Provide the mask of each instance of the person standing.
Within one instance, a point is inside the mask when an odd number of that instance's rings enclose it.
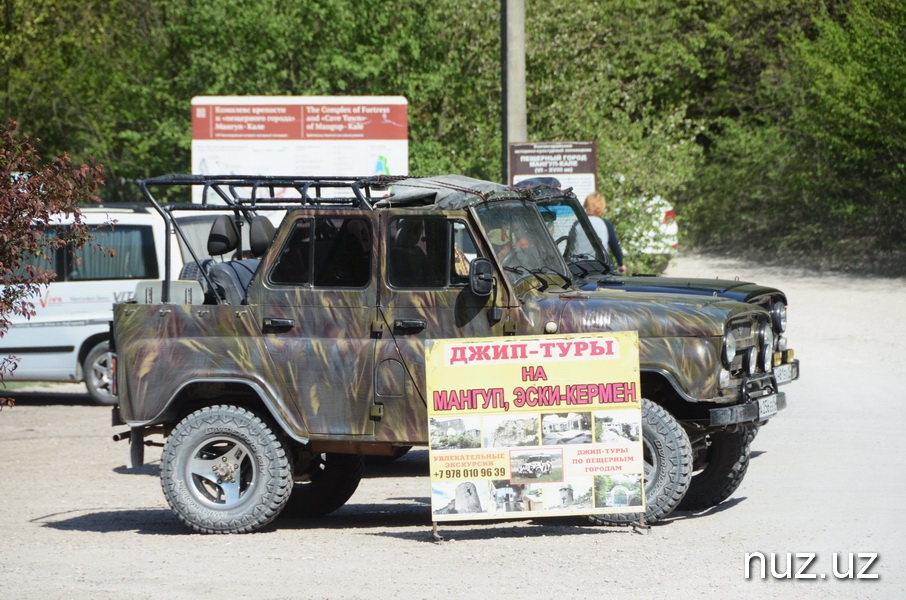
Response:
[[[621,274],[625,274],[627,269],[623,262],[624,259],[622,249],[618,240],[613,224],[603,217],[606,207],[606,202],[604,198],[601,194],[595,192],[588,195],[585,200],[583,206],[591,222],[594,229],[601,241],[602,246],[612,254],[618,269]]]

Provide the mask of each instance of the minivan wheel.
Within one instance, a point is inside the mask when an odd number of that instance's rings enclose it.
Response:
[[[84,381],[90,396],[95,403],[101,405],[117,405],[117,397],[111,393],[112,377],[112,366],[109,353],[109,345],[107,341],[103,341],[94,346],[88,353],[82,365]]]

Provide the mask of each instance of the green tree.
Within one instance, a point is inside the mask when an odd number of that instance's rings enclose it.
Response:
[[[903,219],[903,140],[903,5],[893,0],[554,0],[526,3],[529,141],[596,140],[600,191],[607,196],[629,257],[633,257],[637,214],[619,210],[621,198],[664,196],[676,206],[684,243],[757,251],[762,258],[770,251],[789,260],[852,250],[903,249],[903,234],[893,225]],[[199,95],[401,94],[409,98],[411,174],[424,175],[453,172],[494,180],[500,171],[500,0],[439,0],[426,6],[400,0],[226,0],[210,3],[188,0],[6,0],[0,39],[0,107],[36,139],[42,155],[70,154],[76,162],[94,156],[105,165],[105,200],[137,199],[134,179],[189,169],[191,97]]]
[[[904,234],[898,224],[904,218],[904,79],[906,60],[901,41],[905,26],[903,4],[889,0],[856,0],[839,2],[799,2],[781,8],[769,2],[755,3],[765,17],[754,30],[774,33],[747,62],[758,78],[746,77],[749,103],[734,103],[739,109],[712,114],[707,131],[700,139],[707,153],[695,176],[679,198],[689,239],[706,246],[815,266],[868,269],[889,274],[906,273]],[[728,77],[722,84],[726,90],[743,81]],[[725,99],[742,98],[736,94],[726,94]]]
[[[803,101],[794,115],[796,125],[813,143],[813,150],[823,168],[817,172],[812,186],[823,200],[820,220],[829,243],[823,245],[837,254],[853,255],[850,246],[867,247],[874,252],[902,249],[906,242],[902,224],[906,215],[906,57],[903,40],[906,35],[906,5],[895,0],[854,0],[838,12],[823,11],[815,18],[816,34],[813,38],[799,37],[796,47],[805,83]]]
[[[7,113],[44,139],[41,150],[51,153],[70,151],[75,157],[95,156],[107,166],[106,200],[130,199],[131,180],[167,172],[188,170],[191,133],[189,103],[195,95],[329,95],[333,94],[404,95],[410,100],[411,172],[425,174],[455,171],[488,178],[499,171],[499,79],[497,2],[482,0],[465,13],[454,0],[441,0],[428,9],[408,2],[388,0],[313,0],[289,3],[279,0],[226,0],[214,3],[179,0],[94,1],[56,0],[11,0],[13,34],[3,36],[2,46],[10,79],[4,103]],[[80,28],[71,28],[73,14],[79,15]]]
[[[703,23],[690,6],[629,0],[607,3],[577,3],[562,1],[533,5],[529,21],[529,92],[530,136],[537,140],[560,139],[596,140],[598,146],[599,186],[606,197],[669,195],[689,179],[700,151],[693,143],[701,124],[688,116],[690,93],[674,82],[676,78],[692,79],[701,68],[691,48],[706,41],[696,39]]]
[[[11,315],[30,317],[34,315],[34,305],[30,300],[39,293],[41,285],[48,285],[57,275],[51,270],[24,264],[23,259],[29,256],[49,256],[56,249],[70,245],[80,248],[92,239],[88,226],[84,224],[79,211],[79,205],[98,200],[96,193],[102,181],[99,167],[88,164],[74,165],[66,155],[46,162],[37,154],[29,137],[17,133],[16,122],[9,121],[0,134],[0,220],[3,224],[0,236],[0,338],[8,331]],[[72,216],[73,224],[63,235],[44,235],[48,225],[54,217],[61,214]],[[0,383],[5,375],[15,369],[15,356],[0,357]]]

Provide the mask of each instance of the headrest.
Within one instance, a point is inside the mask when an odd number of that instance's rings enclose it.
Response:
[[[420,219],[413,219],[412,218],[402,220],[394,242],[394,247],[415,247],[421,241],[423,221]]]
[[[250,223],[249,234],[249,243],[251,252],[253,256],[258,257],[262,256],[266,251],[274,236],[275,231],[275,227],[270,219],[264,216],[260,216],[253,217]]]
[[[207,251],[210,256],[221,256],[233,251],[238,247],[239,234],[233,219],[228,215],[218,215],[212,224],[207,243]]]

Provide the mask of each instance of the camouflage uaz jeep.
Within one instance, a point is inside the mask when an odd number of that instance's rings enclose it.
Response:
[[[282,511],[317,516],[338,509],[352,496],[363,473],[363,455],[392,455],[428,442],[424,350],[425,339],[623,331],[639,331],[647,521],[657,521],[692,497],[691,509],[724,501],[739,485],[747,465],[749,432],[787,405],[771,367],[786,356],[775,348],[771,313],[760,306],[716,297],[578,288],[537,205],[534,188],[517,189],[457,176],[426,179],[167,176],[141,182],[146,197],[180,235],[174,215],[181,210],[220,211],[207,241],[207,254],[222,258],[192,263],[178,280],[140,285],[134,302],[115,304],[112,337],[116,355],[114,424],[129,424],[133,464],[141,464],[144,437],[157,432],[167,436],[161,460],[161,483],[168,502],[182,521],[199,532],[246,532],[262,528]],[[594,516],[596,522],[623,524],[636,518],[629,514]],[[191,187],[200,203],[173,202],[188,199]]]

